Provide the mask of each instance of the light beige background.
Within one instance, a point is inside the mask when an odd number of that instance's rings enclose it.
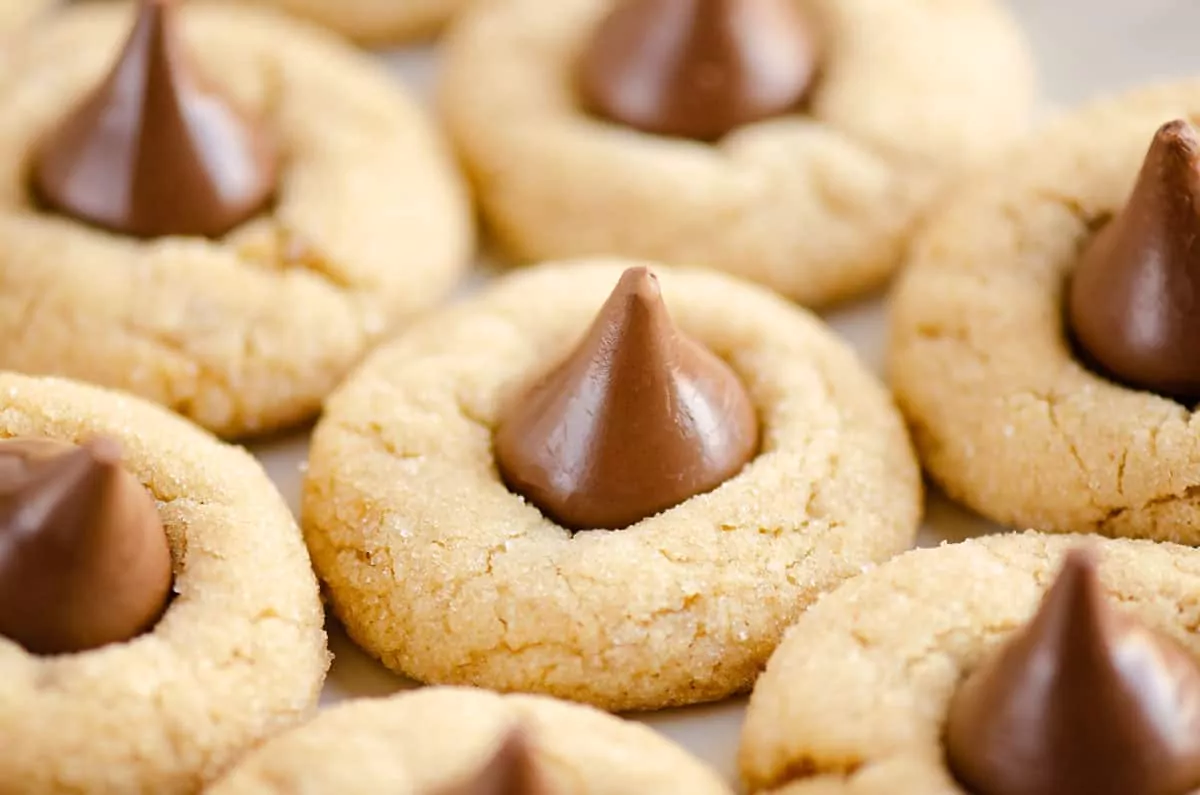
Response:
[[[1047,109],[1067,106],[1106,93],[1150,81],[1200,73],[1200,0],[1011,0],[1010,5],[1024,23],[1042,69]],[[735,780],[734,758],[743,707],[741,700],[638,717],[678,741]],[[357,696],[382,695],[410,685],[374,664],[335,631],[333,648],[337,657],[325,697],[326,702]],[[866,360],[878,370],[882,361],[883,335],[881,301],[876,297],[828,314],[828,321],[854,343]],[[305,443],[302,435],[258,447],[257,451],[293,506],[297,506]],[[957,539],[991,529],[984,523],[934,496],[930,502],[923,543]],[[436,71],[435,58],[426,49],[384,55],[400,77],[426,96]]]

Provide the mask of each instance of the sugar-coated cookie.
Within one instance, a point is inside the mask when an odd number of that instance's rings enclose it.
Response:
[[[13,55],[15,75],[0,91],[0,366],[29,373],[65,375],[134,392],[174,409],[223,436],[264,433],[312,417],[326,394],[379,336],[446,295],[466,270],[472,250],[471,218],[463,187],[443,147],[419,108],[382,68],[331,35],[267,11],[223,3],[146,4],[125,52],[137,54],[159,36],[174,72],[146,83],[120,76],[104,81],[135,21],[133,5],[88,3],[66,8],[30,34]],[[226,232],[220,198],[246,187],[243,162],[228,151],[244,137],[222,124],[225,103],[256,119],[274,154],[264,208]],[[164,221],[154,215],[168,203],[200,203],[197,172],[224,157],[208,176],[220,182],[197,225],[215,234],[155,234]],[[108,140],[101,133],[110,109],[118,132],[146,128],[141,149],[92,156]],[[178,167],[178,182],[118,204],[127,191],[145,190],[167,166]],[[98,109],[80,101],[99,86],[108,91]],[[137,235],[113,230],[105,224],[137,221]],[[58,204],[95,210],[95,217],[71,215]],[[126,72],[136,75],[147,59],[130,56]],[[151,91],[154,102],[131,102],[139,90]],[[194,110],[172,118],[170,109],[191,102]],[[187,163],[170,153],[198,146]],[[197,85],[211,92],[200,102]]]
[[[667,792],[694,795],[728,795],[729,789],[709,768],[649,728],[621,720],[588,707],[535,696],[501,696],[481,690],[450,688],[430,688],[378,700],[359,700],[334,707],[307,724],[278,737],[248,755],[232,772],[206,792],[210,795],[291,795],[295,793],[336,793],[372,795],[383,791],[419,795],[452,791],[449,787],[476,774],[510,731],[520,730],[529,742],[534,773],[546,792],[558,795],[662,795]]]
[[[847,583],[807,612],[787,634],[754,688],[742,736],[739,762],[749,792],[788,795],[962,795],[980,790],[962,785],[946,760],[947,723],[965,682],[1027,623],[1045,593],[1042,611],[1050,601],[1049,587],[1064,580],[1063,553],[1080,546],[1091,548],[1098,560],[1104,599],[1119,618],[1147,628],[1121,649],[1123,665],[1100,666],[1088,673],[1130,678],[1145,688],[1158,724],[1150,729],[1169,738],[1175,725],[1174,709],[1195,715],[1197,671],[1176,673],[1191,677],[1189,684],[1150,686],[1163,657],[1146,651],[1147,632],[1161,632],[1193,670],[1200,647],[1195,632],[1200,576],[1200,552],[1172,544],[1028,533],[993,537],[909,552]],[[1022,703],[1004,702],[1016,712],[1036,713],[1050,687],[1071,687],[1049,656],[1034,656]],[[1000,754],[1036,752],[1038,742],[1072,743],[1070,732],[1089,734],[1080,724],[1065,722],[1041,735],[1035,729],[1019,737],[1008,734]],[[1091,635],[1063,629],[1061,611],[1038,629],[1074,639],[1075,656],[1092,654]],[[1088,710],[1128,695],[1107,690],[1077,699],[1074,708]],[[1093,754],[1091,764],[1099,769],[1122,761]],[[1090,611],[1089,598],[1054,608]],[[1008,770],[1009,774],[1038,776],[1039,770]],[[1120,743],[1120,757],[1136,749]],[[1167,763],[1163,754],[1148,769]],[[1083,791],[1061,787],[1051,792]]]
[[[921,507],[921,485],[906,435],[888,394],[848,348],[811,315],[760,288],[717,273],[652,266],[673,323],[712,354],[746,389],[762,442],[755,455],[737,474],[671,506],[648,508],[624,529],[572,531],[505,484],[526,482],[512,467],[503,478],[496,457],[514,446],[507,462],[532,454],[500,432],[501,418],[525,407],[527,386],[595,331],[593,320],[629,280],[648,292],[659,289],[627,261],[599,260],[551,264],[510,274],[467,302],[430,315],[376,353],[331,398],[314,436],[303,500],[303,525],[316,568],[349,635],[388,667],[422,681],[549,694],[618,711],[714,700],[749,688],[785,628],[820,594],[913,543]],[[579,400],[550,410],[604,415],[603,428],[533,425],[531,433],[550,436],[541,452],[554,453],[607,432],[630,420],[593,395],[611,375],[592,368],[582,379]],[[640,476],[677,449],[657,446],[661,428],[642,425],[635,429],[625,467],[604,461],[605,476],[637,492]],[[695,402],[691,415],[676,417],[703,439],[722,419],[724,389],[708,371],[679,385],[686,401],[714,388],[717,402]],[[651,383],[631,404],[653,415],[663,394]],[[660,323],[634,293],[631,326]],[[603,353],[622,341],[619,333],[601,337]],[[647,352],[625,349],[625,365]],[[549,472],[550,481],[570,481],[563,473]]]
[[[259,465],[243,449],[225,446],[187,422],[137,398],[61,380],[0,374],[0,438],[25,437],[80,444],[100,435],[119,442],[124,467],[149,491],[166,532],[173,568],[172,595],[164,615],[143,635],[90,650],[58,655],[33,654],[0,633],[0,791],[28,793],[193,793],[225,769],[243,749],[307,716],[314,709],[329,662],[317,585],[295,520]],[[0,554],[7,577],[13,577],[13,551],[30,542],[27,534],[18,539],[0,537]],[[31,589],[28,610],[37,610],[42,588]],[[117,599],[111,592],[97,599]]]
[[[1139,90],[1064,115],[948,200],[912,247],[911,260],[892,301],[889,375],[928,472],[952,497],[1008,526],[1198,543],[1200,533],[1200,439],[1191,405],[1124,382],[1095,364],[1078,344],[1069,319],[1068,293],[1080,261],[1125,207],[1141,168],[1150,184],[1162,176],[1154,154],[1178,126],[1167,123],[1200,115],[1200,81]],[[1157,277],[1119,291],[1125,298],[1137,297],[1153,317],[1165,310]],[[1095,320],[1110,331],[1128,319],[1106,305]],[[1175,250],[1158,244],[1139,248],[1147,252]],[[1142,334],[1153,341],[1160,333],[1152,326]],[[1196,237],[1184,228],[1181,246]]]
[[[806,305],[822,305],[878,287],[897,265],[915,219],[954,172],[987,159],[1023,130],[1034,97],[1031,60],[1018,28],[1001,4],[988,0],[880,4],[874,0],[797,0],[793,4],[807,22],[812,44],[790,58],[814,80],[800,108],[744,124],[714,142],[642,132],[590,113],[579,88],[582,59],[614,0],[500,0],[468,6],[447,36],[440,95],[441,112],[477,189],[482,208],[498,240],[519,262],[592,255],[618,255],[713,268],[759,282]],[[711,94],[792,51],[775,36],[782,15],[781,0],[747,0],[735,4],[632,0],[658,9],[659,18],[645,22],[644,41],[635,42],[623,18],[599,71],[612,76],[634,62],[649,72],[660,67],[669,75],[629,75],[619,97],[634,112],[649,112],[664,100],[651,78],[674,75],[673,49],[690,36],[728,45],[693,57],[691,77],[677,82],[696,89],[699,96],[679,98],[678,116],[720,104]],[[733,118],[786,79],[766,73],[740,97],[726,97]],[[699,9],[738,9],[727,30],[703,19],[690,27],[678,21]],[[742,44],[747,48],[728,75],[714,71],[713,60]]]

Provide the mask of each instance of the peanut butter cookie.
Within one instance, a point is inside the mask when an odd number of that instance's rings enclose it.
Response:
[[[225,769],[243,749],[303,718],[315,707],[329,661],[317,585],[296,523],[259,465],[242,449],[227,446],[167,411],[132,397],[61,380],[0,373],[0,581],[0,791],[28,793],[192,793]]]
[[[741,739],[740,764],[749,791],[794,795],[1123,795],[1131,792],[1185,795],[1200,783],[1200,748],[1196,732],[1200,695],[1199,644],[1194,629],[1199,609],[1200,552],[1172,544],[1026,533],[986,538],[908,553],[852,580],[814,606],[790,629],[754,689]],[[1077,547],[1088,548],[1099,562],[1100,576],[1073,556],[1063,555]]]
[[[423,681],[548,694],[619,711],[714,700],[749,688],[785,628],[823,592],[913,544],[920,512],[921,486],[909,444],[889,396],[849,349],[812,316],[762,289],[720,274],[607,260],[552,264],[509,275],[462,305],[433,314],[381,349],[332,397],[314,435],[303,503],[305,536],[332,605],[355,640],[390,668]]]
[[[1186,120],[1200,117],[1200,81],[1139,90],[1068,114],[1050,125],[950,199],[912,246],[911,262],[893,296],[889,374],[927,470],[949,494],[992,519],[1010,526],[1200,543],[1200,436],[1193,407],[1194,329],[1199,327],[1190,251],[1200,237],[1200,221],[1194,212],[1200,147]]]
[[[654,731],[583,706],[535,696],[500,696],[479,689],[429,688],[380,700],[362,700],[334,707],[307,724],[276,738],[252,753],[207,793],[211,795],[289,795],[298,791],[371,795],[383,791],[418,795],[467,792],[541,793],[559,795],[655,795],[671,792],[692,795],[728,795],[729,790],[711,770]],[[505,737],[516,730],[529,750],[511,749],[508,756],[529,755],[507,761],[528,766],[523,786],[472,790],[454,786],[478,776],[489,766],[489,757],[505,754]]]
[[[1034,96],[1031,60],[1018,28],[1001,4],[990,0],[882,4],[873,0],[737,0],[730,2],[667,0],[560,0],[550,11],[544,0],[500,0],[468,6],[446,39],[440,108],[476,187],[483,211],[500,243],[520,262],[579,256],[616,255],[713,268],[756,281],[806,305],[827,304],[877,287],[897,266],[914,221],[953,173],[991,157],[1024,129]]]
[[[0,366],[23,372],[69,376],[127,390],[168,406],[223,436],[263,433],[312,417],[326,394],[381,334],[448,294],[466,269],[472,250],[471,216],[462,186],[441,143],[419,109],[377,64],[321,31],[270,12],[229,4],[146,2],[139,4],[78,4],[53,16],[13,53],[15,76],[0,92]]]

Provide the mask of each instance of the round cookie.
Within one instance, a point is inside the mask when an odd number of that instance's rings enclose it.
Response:
[[[403,792],[428,793],[471,774],[481,766],[506,732],[517,726],[527,732],[547,791],[562,795],[658,795],[669,791],[694,795],[727,795],[729,790],[712,771],[671,742],[646,727],[586,707],[535,696],[500,696],[486,691],[454,688],[429,688],[378,700],[359,700],[327,710],[311,722],[272,740],[251,754],[208,791],[208,795],[285,794],[298,791],[352,793]]]
[[[963,674],[975,667],[1005,636],[1029,618],[1067,550],[1084,542],[1098,550],[1104,584],[1116,603],[1150,625],[1180,640],[1194,655],[1200,655],[1200,643],[1194,633],[1200,552],[1170,544],[1025,533],[979,539],[938,548],[912,551],[844,585],[807,612],[789,632],[754,688],[742,736],[740,766],[749,791],[796,795],[881,795],[901,792],[916,795],[966,795],[947,769],[941,738],[950,700]]]
[[[83,4],[63,11],[31,35],[15,55],[18,78],[0,87],[0,258],[0,366],[24,372],[63,375],[128,390],[163,404],[225,436],[261,433],[304,420],[317,412],[322,399],[381,334],[447,294],[464,274],[473,247],[466,192],[423,113],[377,65],[327,34],[278,14],[230,5],[186,4],[180,9],[182,32],[199,70],[245,107],[264,116],[276,134],[285,159],[273,208],[218,240],[172,237],[144,240],[101,231],[68,218],[38,210],[29,187],[30,158],[39,140],[111,66],[130,27],[132,7],[121,4]]]
[[[27,793],[189,793],[215,777],[246,747],[306,716],[315,706],[328,664],[322,608],[303,542],[288,509],[259,466],[243,449],[226,446],[163,409],[121,394],[59,380],[0,374],[0,437],[33,436],[78,443],[98,434],[113,437],[122,444],[124,464],[153,494],[169,538],[175,572],[173,601],[153,630],[133,640],[75,654],[39,658],[0,636],[0,780]]]
[[[426,36],[437,31],[468,0],[340,0],[334,3],[327,0],[248,0],[263,5],[268,5],[311,20],[362,43],[375,45],[390,44]]]
[[[851,352],[812,316],[759,288],[717,273],[653,267],[677,326],[727,362],[746,387],[761,424],[762,451],[745,469],[713,490],[618,531],[588,530],[573,535],[505,486],[495,463],[492,441],[501,408],[527,380],[560,358],[577,342],[629,263],[609,260],[545,265],[508,275],[473,300],[428,317],[379,351],[332,397],[314,435],[304,495],[304,526],[307,542],[334,609],[357,642],[392,669],[426,682],[543,693],[619,711],[714,700],[749,688],[786,627],[822,592],[912,545],[921,507],[921,484],[907,438],[888,395]]]
[[[1156,129],[1166,121],[1200,114],[1200,81],[1148,89],[1099,103],[1060,118],[1009,155],[993,171],[953,197],[913,245],[910,263],[892,299],[889,375],[928,472],[952,496],[992,519],[1008,525],[1196,543],[1200,540],[1200,441],[1190,409],[1169,399],[1121,386],[1093,372],[1077,357],[1063,319],[1066,283],[1087,241],[1124,203]]]
[[[447,38],[440,99],[443,116],[474,181],[485,214],[498,240],[519,260],[615,254],[718,269],[759,282],[806,305],[822,305],[871,289],[890,275],[899,260],[913,221],[942,185],[948,173],[992,155],[1023,129],[1033,98],[1032,66],[1018,30],[1003,8],[990,0],[881,4],[872,0],[797,0],[826,44],[823,71],[805,114],[791,114],[741,128],[715,144],[647,135],[586,115],[572,89],[574,63],[590,32],[614,0],[562,0],[550,14],[542,0],[500,0],[467,8]]]

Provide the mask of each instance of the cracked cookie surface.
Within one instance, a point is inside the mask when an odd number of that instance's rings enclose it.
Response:
[[[500,0],[468,7],[447,37],[440,92],[441,112],[475,183],[480,202],[498,240],[519,260],[615,254],[713,268],[762,283],[806,305],[826,304],[877,287],[896,267],[916,216],[943,185],[947,174],[991,156],[1024,128],[1033,97],[1032,67],[1019,31],[1003,7],[990,0],[964,0],[881,3],[876,0],[798,0],[826,43],[824,71],[807,111],[747,126],[713,145],[643,134],[594,119],[583,111],[573,89],[574,62],[590,31],[614,0],[559,0],[550,14],[544,0]]]
[[[561,795],[660,795],[667,792],[694,795],[729,795],[729,788],[705,765],[653,730],[586,707],[536,696],[500,696],[486,691],[454,688],[430,688],[381,700],[362,700],[330,709],[309,723],[274,739],[248,756],[226,777],[208,791],[206,795],[290,795],[301,792],[373,795],[380,792],[421,795],[466,777],[482,766],[506,733],[517,727],[528,734],[537,766],[548,791]]]
[[[949,703],[959,680],[1032,615],[1058,571],[1061,556],[1076,545],[1093,546],[1099,554],[1101,575],[1110,597],[1124,609],[1181,641],[1187,649],[1200,657],[1200,551],[1172,544],[1031,533],[990,537],[909,552],[844,585],[806,613],[787,634],[754,689],[742,734],[739,766],[750,791],[789,795],[967,795],[947,769],[941,739]]]
[[[304,494],[304,530],[333,606],[355,640],[390,668],[423,681],[543,693],[616,710],[645,709],[717,699],[749,688],[783,631],[810,602],[866,565],[905,550],[914,540],[921,504],[921,484],[908,439],[888,394],[848,348],[812,316],[764,290],[720,274],[653,266],[671,315],[679,327],[726,360],[743,381],[760,418],[764,448],[745,470],[719,487],[623,530],[569,533],[505,487],[493,459],[492,436],[501,406],[531,378],[568,353],[631,263],[611,260],[544,265],[508,275],[466,303],[433,314],[381,349],[332,397],[314,436]]]
[[[269,12],[229,5],[187,4],[182,9],[183,32],[202,71],[244,106],[264,117],[281,144],[285,163],[273,209],[216,241],[184,237],[143,241],[107,233],[36,208],[28,184],[29,162],[38,140],[108,68],[130,23],[130,5],[80,4],[57,14],[11,53],[17,77],[0,87],[0,367],[31,373],[64,375],[131,391],[169,407],[223,435],[262,433],[315,415],[323,398],[381,334],[446,295],[465,272],[474,243],[465,192],[427,118],[382,69],[328,34]]]
[[[379,45],[395,43],[425,36],[435,32],[470,0],[336,0],[243,0],[261,5],[268,5],[315,22],[362,43]]]
[[[0,791],[28,793],[192,793],[218,774],[247,746],[296,722],[314,709],[329,661],[317,585],[295,520],[259,465],[244,450],[226,445],[161,408],[129,396],[61,380],[0,373],[0,437],[39,436],[75,443],[103,434],[121,442],[125,467],[143,482],[157,502],[169,539],[175,571],[174,598],[155,628],[133,640],[75,654],[39,658],[0,636]]]
[[[1008,526],[1200,543],[1200,418],[1182,404],[1107,381],[1077,359],[1064,324],[1064,295],[1069,276],[1088,237],[1124,204],[1155,130],[1171,118],[1200,118],[1200,81],[1140,90],[1061,117],[1009,155],[997,169],[954,197],[913,244],[911,259],[892,300],[889,375],[927,470],[952,497]]]

